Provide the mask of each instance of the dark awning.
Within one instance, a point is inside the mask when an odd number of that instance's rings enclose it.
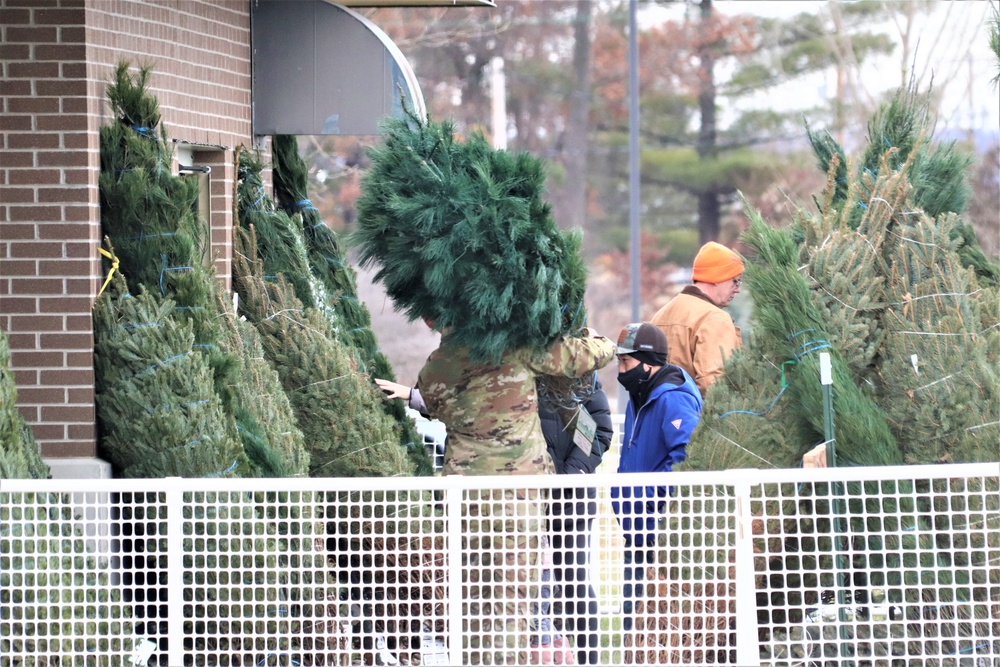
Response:
[[[375,25],[359,14],[343,6],[322,0],[256,0],[251,6],[253,132],[255,136],[282,134],[309,135],[369,135],[377,133],[378,123],[386,116],[402,116],[404,103],[421,117],[425,115],[424,100],[412,68],[392,41]]]

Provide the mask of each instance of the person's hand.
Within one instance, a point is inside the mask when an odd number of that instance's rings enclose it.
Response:
[[[390,399],[399,398],[408,401],[410,397],[411,387],[382,379],[376,378],[375,382],[382,391],[386,393],[386,398]]]

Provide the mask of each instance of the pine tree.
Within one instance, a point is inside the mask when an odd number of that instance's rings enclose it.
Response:
[[[254,390],[239,385],[250,376],[236,371],[255,365],[244,348],[221,345],[225,335],[220,319],[226,314],[211,260],[207,255],[208,228],[194,212],[199,188],[195,181],[171,174],[171,156],[166,130],[161,122],[157,99],[147,91],[152,68],[142,67],[132,76],[128,62],[121,62],[107,93],[115,119],[101,130],[101,169],[100,182],[102,229],[116,251],[120,270],[139,291],[154,292],[176,304],[171,316],[191,323],[195,349],[206,360],[228,427],[252,455],[252,465],[245,474],[271,475],[279,471],[271,466],[282,458],[283,435],[271,430],[291,421],[291,413],[274,424],[265,424],[260,402],[250,399]],[[116,425],[102,424],[103,433],[113,431]],[[150,476],[159,476],[155,468],[146,466]],[[106,405],[105,415],[115,414],[112,406]],[[135,406],[122,406],[121,412],[127,412]],[[223,450],[228,450],[228,444],[220,444]]]
[[[966,173],[973,161],[972,155],[959,149],[956,142],[933,143],[929,104],[926,97],[911,87],[899,90],[889,103],[882,106],[869,122],[868,129],[869,142],[860,158],[854,183],[860,189],[857,196],[862,202],[861,206],[844,208],[849,197],[847,172],[848,165],[843,148],[827,133],[807,131],[820,167],[825,172],[832,168],[836,169],[837,186],[827,206],[848,211],[847,225],[857,229],[864,209],[864,203],[872,194],[868,189],[881,170],[897,171],[906,163],[908,179],[913,188],[909,202],[933,218],[948,212],[959,214],[965,210],[971,193]],[[1000,267],[986,256],[978,244],[971,226],[960,222],[952,226],[951,238],[958,242],[957,248],[963,265],[974,268],[979,278],[989,285],[1000,286]]]
[[[98,417],[100,430],[99,454],[113,465],[117,477],[195,477],[216,476],[237,477],[247,473],[249,465],[235,431],[235,424],[225,413],[204,355],[196,351],[192,322],[174,317],[174,302],[149,291],[134,296],[129,293],[123,277],[118,273],[95,304],[95,367]]]
[[[6,333],[0,328],[0,479],[19,479],[23,478],[44,479],[49,476],[48,467],[42,459],[36,442],[30,429],[17,409],[17,392],[13,373],[10,368],[10,352],[9,343]]]
[[[383,283],[396,308],[412,319],[425,318],[446,330],[456,343],[468,348],[473,359],[496,362],[506,350],[518,348],[545,348],[566,330],[567,312],[582,319],[585,282],[579,254],[580,233],[559,231],[543,198],[545,174],[542,161],[523,152],[517,155],[494,149],[481,133],[474,133],[463,142],[456,139],[452,122],[425,122],[413,116],[385,121],[383,143],[369,151],[373,164],[363,178],[355,236],[361,266],[378,266],[375,279]]]
[[[311,274],[324,285],[335,316],[333,320],[339,337],[347,344],[359,350],[359,360],[373,376],[394,379],[390,365],[379,349],[371,328],[370,316],[365,306],[357,298],[356,274],[350,265],[335,232],[326,225],[308,197],[308,167],[299,155],[296,137],[289,135],[273,136],[274,167],[272,172],[276,202],[290,218],[299,217]]]
[[[354,352],[356,362],[360,370],[374,377],[395,381],[395,375],[388,360],[379,348],[371,324],[369,312],[357,297],[356,274],[349,264],[336,234],[323,221],[307,197],[308,167],[299,155],[296,137],[288,135],[274,136],[273,150],[275,159],[273,174],[277,202],[290,218],[300,220],[302,233],[308,256],[310,273],[325,286],[328,300],[326,311],[339,339]],[[413,421],[407,414],[403,400],[383,402],[384,410],[399,423],[401,442],[407,449],[418,475],[432,475],[433,468],[425,448],[410,445],[423,442]]]
[[[388,476],[413,474],[413,467],[399,443],[398,425],[383,410],[381,393],[370,379],[358,371],[352,355],[337,338],[327,317],[318,309],[305,307],[285,275],[271,268],[270,263],[274,256],[288,257],[278,249],[262,243],[257,233],[268,239],[289,238],[284,230],[291,227],[289,218],[282,212],[274,211],[269,198],[261,196],[259,185],[260,161],[240,152],[240,179],[238,191],[241,225],[234,240],[234,287],[240,296],[240,312],[259,330],[266,355],[277,371],[309,448],[311,476]]]
[[[941,192],[950,192],[952,206],[964,206],[954,166],[962,156],[922,147],[930,138],[922,109],[913,95],[899,95],[877,118],[893,118],[890,126],[910,128],[893,136],[919,136],[915,143],[886,150],[875,167],[852,171],[840,166],[840,149],[820,154],[831,156],[828,187],[815,214],[800,208],[793,229],[770,229],[749,206],[747,283],[755,302],[748,346],[728,360],[724,377],[708,391],[702,422],[689,448],[689,468],[759,467],[762,461],[777,467],[796,466],[802,453],[823,439],[815,352],[827,351],[833,356],[835,428],[838,465],[991,461],[1000,458],[1000,301],[990,266],[969,262],[969,250],[979,248],[954,230],[963,225],[955,211],[942,210]],[[936,196],[926,192],[939,181],[943,186]],[[889,134],[873,133],[874,145]],[[918,201],[939,212],[930,215]],[[937,180],[934,164],[943,171]]]
[[[256,430],[241,434],[245,452],[261,477],[295,477],[308,476],[309,457],[302,433],[297,424],[294,412],[282,387],[277,373],[266,357],[260,335],[252,325],[232,314],[221,319],[224,329],[223,348],[231,352],[238,360],[240,381],[235,386],[238,411],[245,411],[247,406],[254,405],[254,416],[237,414],[237,428],[251,428],[256,424]]]

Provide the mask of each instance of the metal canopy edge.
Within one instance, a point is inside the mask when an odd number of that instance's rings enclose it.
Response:
[[[378,133],[379,124],[386,116],[403,117],[403,103],[420,118],[427,116],[424,100],[413,70],[396,45],[376,26],[363,16],[341,5],[323,0],[258,0],[251,6],[253,135],[258,136],[284,134],[307,135],[373,135]]]

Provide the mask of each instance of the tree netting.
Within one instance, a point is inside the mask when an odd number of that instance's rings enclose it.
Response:
[[[235,430],[235,422],[226,414],[219,396],[215,393],[212,372],[204,356],[196,349],[192,322],[174,316],[175,302],[148,291],[135,295],[129,293],[123,277],[117,274],[95,305],[95,370],[101,453],[112,464],[116,476],[123,477],[235,477],[247,475],[249,465]]]

